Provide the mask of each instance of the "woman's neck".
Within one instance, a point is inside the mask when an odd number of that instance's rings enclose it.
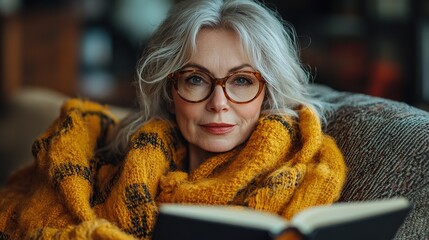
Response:
[[[215,155],[216,153],[206,151],[192,144],[190,144],[188,148],[189,155],[189,172],[191,172],[197,168],[206,160],[210,157]]]

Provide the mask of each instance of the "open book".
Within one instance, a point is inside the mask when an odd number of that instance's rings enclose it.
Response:
[[[279,239],[343,240],[366,239],[389,240],[393,238],[410,210],[411,206],[408,200],[404,198],[395,198],[360,202],[336,203],[331,205],[312,207],[299,213],[289,222],[277,215],[242,207],[228,206],[169,204],[161,205],[160,210],[153,234],[153,240],[179,239],[194,240],[198,239],[213,240],[244,239],[248,240]]]

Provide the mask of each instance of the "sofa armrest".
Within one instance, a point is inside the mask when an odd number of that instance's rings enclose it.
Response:
[[[319,85],[313,85],[312,90],[316,98],[321,99],[327,108],[326,114],[327,122],[324,127],[326,132],[335,138],[344,155],[349,170],[348,177],[340,201],[353,201],[386,198],[397,196],[405,196],[414,204],[414,208],[397,235],[397,239],[429,239],[429,207],[426,199],[429,194],[429,113],[403,103],[356,93],[339,92]]]

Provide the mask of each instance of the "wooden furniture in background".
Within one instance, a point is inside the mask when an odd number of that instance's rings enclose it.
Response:
[[[27,13],[21,13],[16,15],[4,17],[1,23],[1,47],[0,52],[1,56],[0,67],[1,91],[2,101],[6,101],[20,86],[35,86],[48,88],[70,96],[75,96],[77,91],[79,44],[80,31],[78,18],[71,13],[57,10],[40,10]]]

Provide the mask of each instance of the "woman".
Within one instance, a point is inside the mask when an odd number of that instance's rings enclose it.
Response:
[[[72,99],[63,106],[60,118],[34,143],[35,164],[15,174],[5,189],[0,204],[0,234],[13,238],[39,237],[43,238],[79,236],[83,237],[125,239],[134,237],[150,239],[159,204],[168,202],[231,205],[238,205],[275,213],[289,218],[306,207],[331,203],[338,199],[345,180],[346,169],[341,153],[332,139],[321,132],[320,120],[315,109],[320,105],[309,97],[307,90],[308,76],[300,64],[291,28],[286,28],[276,14],[259,3],[241,0],[186,1],[177,5],[153,36],[138,65],[138,77],[141,111],[130,116],[118,126],[107,108],[94,103]]]

